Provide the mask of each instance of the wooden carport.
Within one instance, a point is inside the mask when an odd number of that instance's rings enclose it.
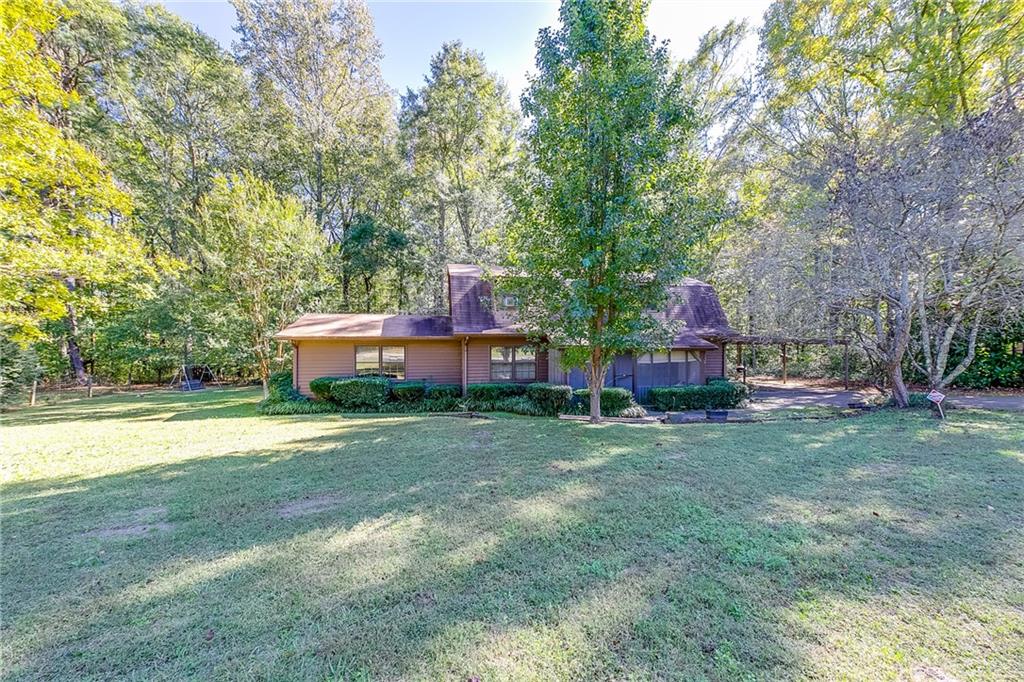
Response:
[[[742,351],[744,345],[757,346],[779,346],[781,351],[782,377],[782,382],[787,383],[787,347],[792,346],[821,345],[830,347],[843,346],[844,351],[843,360],[843,371],[844,389],[849,389],[849,340],[844,338],[802,337],[794,337],[763,335],[735,335],[722,340],[723,358],[727,357],[727,343],[736,344],[737,367],[742,367]]]

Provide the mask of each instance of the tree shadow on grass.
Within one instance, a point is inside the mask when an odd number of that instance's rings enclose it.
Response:
[[[212,389],[191,393],[164,391],[134,394],[130,393],[77,400],[17,410],[0,416],[0,423],[9,426],[39,425],[86,421],[109,420],[143,421],[171,419],[202,419],[250,416],[254,415],[254,406],[262,396],[258,388],[226,388],[222,389]]]
[[[5,593],[11,597],[4,640],[13,640],[12,676],[101,676],[145,673],[163,677],[530,677],[565,678],[802,676],[836,674],[901,637],[929,664],[950,666],[977,644],[971,628],[944,638],[945,655],[929,646],[924,620],[968,607],[991,621],[1013,611],[1012,593],[1020,594],[1024,480],[1018,434],[990,416],[975,415],[966,434],[950,429],[938,436],[927,418],[880,416],[845,422],[686,429],[430,419],[347,421],[334,433],[282,443],[268,451],[194,460],[95,479],[9,486],[5,506]],[[982,647],[992,677],[1012,666],[1011,631],[989,633]],[[97,535],[96,529],[145,524],[140,509],[170,525],[138,536]],[[895,674],[915,661],[877,661],[868,656],[849,675]],[[864,640],[836,648],[848,630]]]

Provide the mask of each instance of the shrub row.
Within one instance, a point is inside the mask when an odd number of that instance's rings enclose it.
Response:
[[[648,392],[648,399],[654,408],[663,411],[674,410],[729,409],[739,407],[749,398],[750,392],[746,384],[729,381],[715,381],[704,385],[692,385],[659,387],[651,388]]]
[[[257,407],[257,413],[265,415],[282,415],[327,413],[339,411],[338,407],[332,403],[324,401],[310,400],[292,387],[293,379],[291,370],[286,370],[273,373],[268,380],[268,397],[259,403]]]
[[[523,384],[511,383],[484,383],[480,384],[474,384],[467,386],[467,398],[473,401],[479,401],[485,403],[492,402],[512,397],[525,395],[527,390],[527,386]]]
[[[634,401],[632,392],[624,388],[611,387],[601,389],[601,416],[622,417],[639,417],[646,416],[646,411]],[[589,414],[590,408],[590,389],[576,389],[573,393],[570,411],[574,414]]]
[[[529,384],[503,383],[474,384],[467,387],[467,396],[463,399],[461,386],[454,384],[427,385],[423,382],[393,382],[383,377],[321,377],[310,381],[310,389],[318,400],[310,400],[291,388],[291,371],[275,374],[274,385],[266,407],[261,409],[262,414],[304,414],[341,411],[350,412],[411,413],[472,410],[479,411],[501,411],[532,416],[553,416],[568,412],[586,414],[589,410],[589,392],[585,389],[574,391],[568,386],[538,382]],[[644,416],[644,410],[633,401],[632,395],[627,389],[610,388],[602,390],[602,414],[606,416]]]

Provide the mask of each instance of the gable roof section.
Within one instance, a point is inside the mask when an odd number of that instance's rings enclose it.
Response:
[[[363,314],[306,314],[276,334],[274,338],[281,340],[304,340],[358,338],[376,337],[381,338],[451,338],[452,334],[451,317],[445,316]]]
[[[495,313],[492,284],[486,280],[484,269],[476,265],[450,264],[447,268],[450,316],[360,314],[306,314],[274,336],[278,340],[350,339],[367,338],[448,338],[469,335],[523,335],[523,330],[514,320],[500,312]],[[676,333],[673,348],[710,349],[716,347],[706,339],[724,339],[738,334],[729,325],[724,311],[714,290],[708,283],[687,277],[681,284],[669,287],[669,301],[664,311],[654,315],[663,320],[682,320],[686,325]]]
[[[729,324],[716,292],[710,284],[691,278],[685,278],[680,284],[668,287],[669,301],[665,313],[657,315],[662,319],[681,320],[686,324],[680,333],[703,338],[727,338],[736,334]]]
[[[479,266],[467,264],[448,264],[447,269],[449,292],[449,309],[451,314],[452,330],[455,335],[486,334],[490,335],[511,334],[523,334],[522,329],[511,319],[494,313],[492,284],[484,278],[484,270]],[[490,272],[499,273],[500,268],[494,268]]]

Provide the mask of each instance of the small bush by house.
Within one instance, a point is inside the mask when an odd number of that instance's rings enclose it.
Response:
[[[257,413],[265,415],[278,415],[311,414],[337,412],[338,408],[330,402],[318,400],[310,400],[292,387],[293,379],[290,369],[272,374],[268,382],[268,397],[259,403],[257,407]]]
[[[540,409],[543,414],[554,416],[566,412],[569,408],[572,398],[572,388],[567,385],[559,385],[540,382],[528,384],[526,390],[526,397]]]
[[[396,400],[402,403],[418,402],[426,398],[426,385],[422,382],[404,382],[393,384],[391,388],[393,394]]]
[[[302,400],[289,400],[274,402],[263,401],[258,405],[257,410],[259,414],[272,416],[277,415],[292,415],[334,413],[341,411],[336,405],[327,401],[310,400],[302,396]]]
[[[462,397],[462,387],[458,384],[436,384],[428,387],[426,393],[427,399],[458,399]]]
[[[624,416],[637,417],[646,416],[646,411],[634,401],[632,393],[628,389],[612,387],[601,389],[601,416],[619,417]],[[590,389],[577,389],[573,393],[571,412],[578,414],[588,414],[590,402]]]
[[[309,384],[310,392],[319,399],[327,401],[331,399],[331,387],[335,381],[344,379],[347,377],[329,376],[312,379]]]
[[[369,376],[343,379],[336,379],[330,384],[329,399],[343,409],[379,409],[388,401],[390,390],[390,381],[384,377]]]
[[[525,395],[526,391],[526,384],[508,383],[494,383],[472,384],[467,387],[467,397],[472,401],[478,401],[482,403],[489,403],[506,398]]]
[[[648,392],[648,400],[655,409],[666,411],[673,410],[730,409],[740,407],[749,398],[749,388],[743,383],[727,381],[716,381],[705,385],[692,385],[659,387],[651,388]]]
[[[514,396],[502,399],[493,403],[489,411],[500,411],[529,416],[551,416],[550,413],[530,399],[524,396]]]

